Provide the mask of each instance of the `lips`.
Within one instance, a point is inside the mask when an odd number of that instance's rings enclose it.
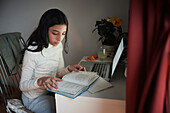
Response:
[[[61,42],[54,42],[55,45],[57,45]]]

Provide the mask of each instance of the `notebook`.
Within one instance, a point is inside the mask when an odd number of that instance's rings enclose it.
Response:
[[[122,38],[119,45],[117,50],[115,56],[112,61],[108,62],[110,61],[95,62],[87,61],[82,61],[84,60],[80,61],[80,63],[79,64],[84,67],[85,67],[87,71],[93,72],[97,72],[97,74],[103,78],[108,81],[110,81],[113,76],[114,73],[119,60],[123,51],[124,47],[124,39]]]

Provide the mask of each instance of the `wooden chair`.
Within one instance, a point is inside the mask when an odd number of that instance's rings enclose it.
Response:
[[[21,75],[21,68],[22,64],[21,63],[24,49],[26,46],[24,45],[25,43],[21,36],[20,37],[20,33],[8,33],[7,35],[6,33],[4,38],[4,33],[2,36],[1,34],[0,37],[1,40],[1,36],[6,40],[5,38],[8,38],[7,36],[12,35],[18,36],[18,38],[15,38],[18,40],[17,43],[23,45],[23,49],[19,48],[18,50],[22,53],[20,55],[22,56],[14,55],[20,57],[18,65],[16,61],[17,68],[14,71],[11,69],[15,69],[12,67],[13,68],[9,68],[11,62],[8,63],[5,61],[9,61],[11,57],[12,60],[12,56],[8,56],[8,59],[4,60],[6,59],[4,57],[6,53],[3,53],[3,51],[0,51],[0,87],[1,107],[5,107],[5,111],[1,111],[4,112],[11,113],[15,112],[20,113],[18,112],[27,113],[32,113],[32,112],[28,110],[22,105],[21,96],[21,92],[19,88],[19,84]],[[13,46],[9,45],[11,49],[13,49],[15,49],[11,47],[21,47],[19,46]],[[13,55],[15,51],[13,50],[12,53]],[[19,41],[20,43],[18,43]],[[10,55],[10,52],[9,53]],[[17,72],[16,70],[17,69]]]

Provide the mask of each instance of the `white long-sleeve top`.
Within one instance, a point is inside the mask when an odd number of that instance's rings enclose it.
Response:
[[[38,86],[37,81],[40,77],[52,77],[57,74],[64,74],[69,72],[67,68],[65,68],[64,64],[63,53],[62,55],[63,47],[61,42],[59,45],[55,47],[49,44],[49,47],[42,50],[42,52],[35,52],[27,51],[26,49],[24,56],[22,70],[20,84],[20,89],[23,93],[26,96],[31,99],[35,98],[43,94],[47,93],[48,92],[44,89]],[[33,49],[36,47],[29,47]]]

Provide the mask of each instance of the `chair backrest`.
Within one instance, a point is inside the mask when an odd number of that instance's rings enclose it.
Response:
[[[5,61],[1,55],[0,56],[0,81],[2,90],[6,92],[3,92],[6,94],[3,94],[7,97],[5,98],[19,98],[21,97],[20,93],[21,95],[20,91],[21,92],[19,88],[19,84],[21,72],[21,65],[19,66],[18,71],[16,74],[12,74],[12,72],[10,72],[8,67]]]
[[[21,92],[19,88],[19,84],[21,75],[21,65],[24,52],[26,46],[24,41],[21,36],[21,33],[15,32],[17,33],[9,33],[0,35],[0,90],[1,96],[3,99],[5,106],[7,106],[7,99],[13,99],[13,98],[17,99],[21,99]]]
[[[18,70],[18,65],[20,64],[22,57],[23,53],[23,49],[21,49],[26,47],[26,46],[24,41],[22,37],[21,38],[21,33],[17,32],[13,32],[15,33],[11,33],[1,34],[0,37],[0,53],[1,55],[4,59],[10,70],[14,75]]]
[[[2,105],[1,103],[0,109],[1,107],[0,112],[6,113],[4,112],[10,113],[14,113],[12,112],[17,113],[15,112],[24,113],[34,113],[24,107],[22,104],[21,97],[21,92],[19,88],[19,83],[21,75],[21,66],[20,64],[17,72],[18,73],[12,74],[13,73],[9,71],[9,69],[2,56],[0,54],[0,93],[4,103]]]

